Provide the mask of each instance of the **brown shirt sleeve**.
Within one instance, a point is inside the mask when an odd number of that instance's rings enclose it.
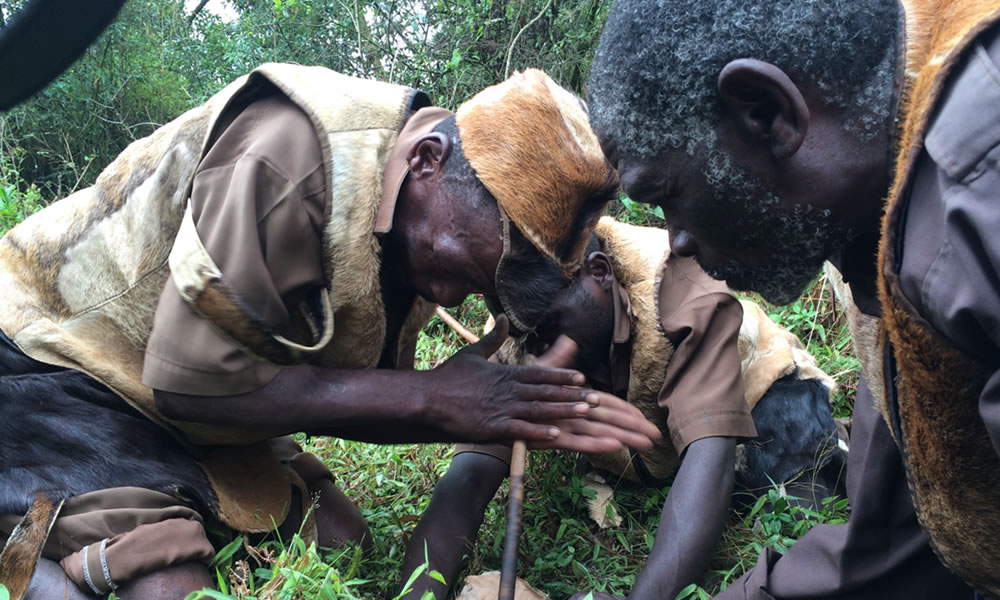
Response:
[[[738,348],[738,336],[742,318],[742,307],[723,282],[714,281],[706,275],[692,258],[670,257],[660,286],[659,307],[661,324],[675,349],[667,368],[658,403],[668,410],[667,425],[675,448],[680,455],[692,441],[707,437],[720,436],[743,438],[756,438],[756,431],[745,400]]]
[[[273,87],[233,117],[223,116],[222,122],[229,120],[196,170],[190,201],[196,228],[205,247],[225,277],[252,310],[278,332],[289,323],[289,307],[294,307],[308,289],[324,284],[322,261],[322,230],[328,193],[318,137],[307,115]],[[143,382],[150,387],[171,392],[210,396],[245,393],[265,386],[281,368],[255,360],[188,307],[169,280],[159,301],[145,355]]]

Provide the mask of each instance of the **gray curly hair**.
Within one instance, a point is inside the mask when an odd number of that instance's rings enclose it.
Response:
[[[809,83],[824,93],[829,104],[847,108],[844,127],[868,141],[886,126],[891,110],[895,57],[895,37],[902,13],[896,0],[776,0],[756,2],[747,0],[617,0],[611,9],[593,64],[588,89],[592,125],[598,134],[614,140],[620,152],[642,158],[684,147],[690,154],[698,147],[715,148],[715,118],[720,105],[716,84],[719,72],[731,60],[743,57],[771,62],[784,70],[796,81]]]

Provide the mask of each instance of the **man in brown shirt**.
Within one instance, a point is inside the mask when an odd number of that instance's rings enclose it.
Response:
[[[632,590],[640,595],[654,588],[669,598],[696,579],[707,564],[723,530],[734,487],[736,443],[757,437],[754,420],[766,423],[768,436],[753,450],[742,449],[749,467],[739,471],[741,485],[755,488],[763,481],[786,482],[808,471],[791,495],[821,499],[835,494],[843,462],[829,405],[830,382],[817,368],[810,357],[792,358],[790,335],[783,331],[765,344],[759,330],[778,326],[758,323],[739,340],[744,310],[725,284],[709,278],[692,258],[670,255],[667,232],[623,224],[604,217],[587,250],[587,258],[577,279],[555,299],[550,312],[534,333],[504,347],[497,356],[511,362],[543,354],[561,334],[571,338],[581,347],[573,366],[587,374],[589,385],[627,399],[663,431],[665,439],[647,451],[629,450],[589,455],[592,465],[607,474],[659,488],[674,479],[662,513],[653,548]],[[485,508],[505,478],[510,458],[509,446],[458,445],[450,469],[435,489],[434,496],[412,539],[405,567],[412,569],[424,560],[425,548],[432,565],[450,582],[457,575],[462,554],[476,536]],[[443,598],[447,589],[425,577],[414,589],[415,596],[428,588]],[[743,376],[762,383],[761,397],[749,397]],[[782,391],[766,391],[780,379]],[[823,376],[820,384],[809,378]]]
[[[298,431],[378,442],[525,438],[540,447],[617,448],[623,443],[646,448],[659,434],[622,400],[580,388],[581,374],[549,366],[509,368],[487,362],[508,327],[502,318],[497,333],[430,372],[411,372],[417,331],[434,303],[456,305],[474,290],[495,296],[521,330],[530,330],[545,307],[521,287],[551,291],[551,275],[580,259],[570,222],[537,220],[531,211],[542,199],[526,192],[533,179],[519,183],[526,206],[495,200],[512,197],[500,184],[488,191],[482,182],[505,178],[502,151],[476,149],[483,130],[502,139],[485,119],[503,109],[504,94],[537,95],[548,116],[518,107],[519,118],[586,120],[578,100],[538,71],[528,72],[459,115],[431,107],[422,92],[348,78],[317,68],[269,65],[242,82],[220,111],[195,109],[124,152],[94,186],[33,216],[3,237],[1,273],[11,294],[8,304],[25,308],[4,314],[2,392],[5,440],[25,440],[0,449],[3,483],[0,530],[7,535],[30,504],[29,526],[47,497],[65,503],[51,533],[28,597],[35,599],[115,592],[121,598],[175,598],[212,583],[205,566],[214,552],[202,522],[248,523],[252,531],[268,531],[273,518],[286,534],[296,530],[308,499],[318,496],[314,530],[321,544],[368,538],[367,527],[321,463],[279,435]],[[590,150],[564,157],[556,145],[549,160],[588,158],[588,181],[569,182],[544,200],[574,204],[587,232],[616,184],[593,140],[570,136]],[[338,96],[317,98],[314,88],[327,80],[372,107],[345,115]],[[117,292],[102,260],[125,264],[139,256],[138,274]],[[107,325],[83,356],[65,360],[79,336],[91,333],[79,323]],[[183,134],[200,139],[201,112],[215,120],[196,164]],[[70,307],[79,298],[86,308],[47,315],[54,292]],[[31,261],[44,254],[56,281],[39,279]],[[398,132],[379,125],[376,113],[392,115],[401,110]],[[154,169],[122,170],[161,152]],[[167,262],[161,252],[176,237],[169,262],[173,282],[161,275]],[[387,94],[403,97],[404,106],[385,105]],[[73,423],[73,436],[67,436],[62,414]],[[270,514],[252,510],[271,499]],[[24,543],[23,528],[9,542]],[[164,282],[140,294],[146,282]],[[41,315],[25,322],[28,309]]]
[[[1000,303],[998,293],[998,191],[1000,3],[974,0],[756,3],[618,0],[610,14],[589,85],[593,124],[630,197],[662,206],[671,231],[673,252],[693,256],[715,276],[783,303],[795,298],[828,258],[837,269],[828,269],[846,311],[863,374],[855,403],[847,489],[852,511],[847,524],[816,526],[783,555],[765,549],[756,565],[717,597],[729,599],[793,599],[973,598],[972,584],[983,597],[1000,597],[998,394],[1000,378]]]

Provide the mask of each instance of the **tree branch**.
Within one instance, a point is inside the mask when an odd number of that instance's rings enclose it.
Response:
[[[544,8],[519,31],[511,42],[509,46],[504,69],[504,79],[508,78],[510,74],[510,65],[513,49],[521,35],[536,22],[541,18],[552,4],[552,0],[549,0]]]
[[[188,25],[191,26],[193,25],[193,22],[198,13],[205,7],[209,0],[201,0],[191,13],[188,18]]]

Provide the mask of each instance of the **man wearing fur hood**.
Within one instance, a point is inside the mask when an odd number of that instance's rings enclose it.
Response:
[[[590,130],[582,101],[533,69],[478,94],[454,113],[434,107],[420,90],[344,76],[322,68],[274,64],[261,67],[126,150],[102,172],[96,183],[30,217],[0,240],[0,353],[0,440],[0,533],[8,538],[0,562],[0,578],[16,598],[82,597],[114,591],[121,598],[177,598],[211,583],[206,566],[219,543],[207,531],[296,532],[314,496],[319,507],[301,527],[306,537],[329,546],[349,539],[370,545],[368,528],[323,464],[282,435],[299,432],[376,442],[525,439],[540,447],[613,450],[625,444],[646,448],[659,434],[621,400],[579,388],[583,375],[557,366],[503,367],[486,361],[510,327],[528,333],[579,263],[593,226],[618,182]],[[494,335],[429,372],[411,371],[416,337],[436,304],[457,305],[472,291],[484,292],[506,313]]]
[[[611,10],[593,66],[589,90],[592,124],[629,197],[663,207],[674,253],[695,257],[708,273],[735,288],[755,290],[776,303],[792,302],[827,261],[846,311],[864,376],[855,401],[847,487],[852,510],[848,524],[816,526],[783,555],[765,548],[755,567],[721,593],[719,598],[780,599],[972,598],[975,594],[1000,599],[1000,229],[1000,1],[991,0],[863,0],[746,2],[671,0],[617,0]]]
[[[652,549],[631,591],[639,596],[655,588],[668,598],[698,578],[713,554],[728,516],[734,484],[755,494],[770,489],[771,482],[784,483],[789,494],[818,507],[823,499],[842,493],[840,483],[846,455],[839,442],[829,403],[834,384],[792,334],[775,323],[754,303],[736,300],[724,283],[710,279],[691,258],[671,254],[666,230],[628,225],[604,216],[588,246],[585,261],[574,282],[556,297],[547,315],[532,334],[507,341],[496,356],[507,364],[529,364],[565,334],[580,347],[572,366],[587,375],[589,385],[627,399],[663,432],[663,439],[648,450],[625,448],[613,452],[588,454],[590,466],[616,481],[622,479],[657,489],[670,485]],[[450,581],[457,575],[461,556],[475,538],[486,507],[507,474],[510,457],[509,446],[457,445],[454,459],[410,541],[407,567],[413,569],[424,560],[426,546],[431,565]],[[446,589],[427,577],[414,588],[417,593],[429,588],[441,599]],[[602,511],[594,518],[609,527]]]

